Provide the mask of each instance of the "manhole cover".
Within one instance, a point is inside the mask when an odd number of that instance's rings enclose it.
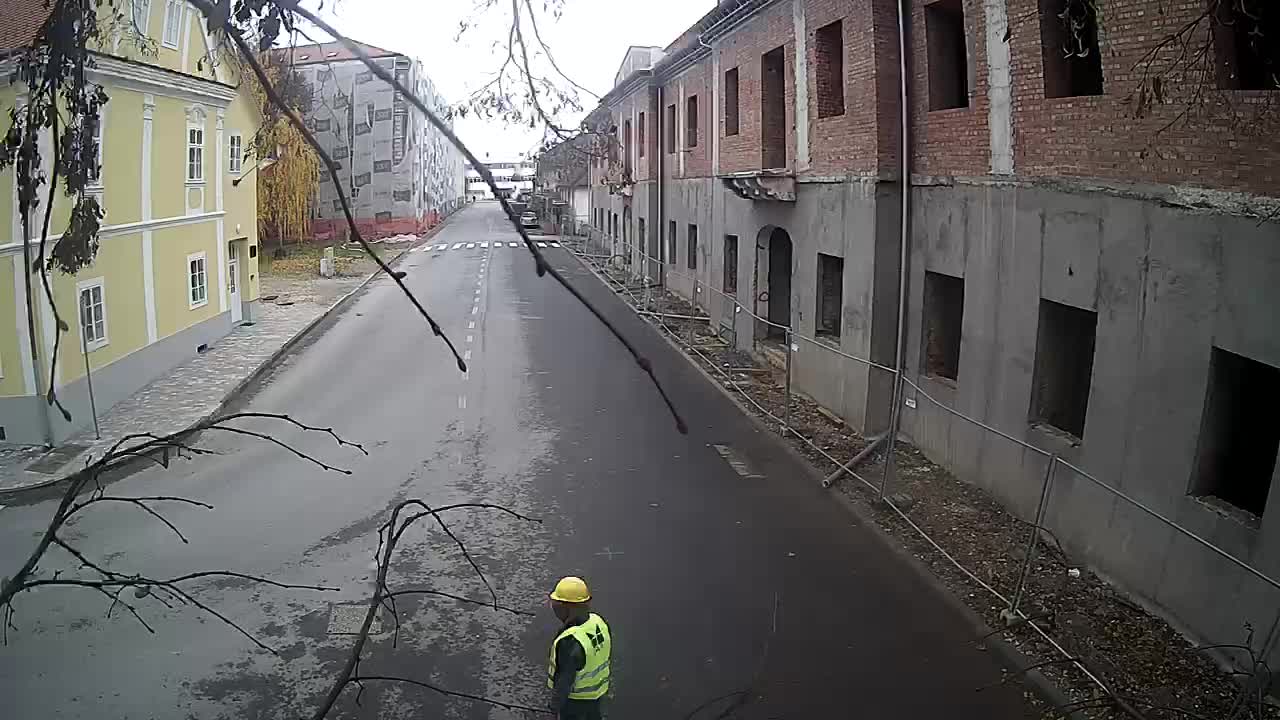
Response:
[[[82,452],[88,449],[87,445],[66,444],[48,452],[26,467],[28,471],[51,475],[55,474],[65,465]]]
[[[368,604],[349,604],[347,605],[331,605],[329,622],[327,630],[327,634],[351,635],[358,634],[368,611]],[[381,612],[375,614],[370,630],[370,634],[376,634],[382,631]]]

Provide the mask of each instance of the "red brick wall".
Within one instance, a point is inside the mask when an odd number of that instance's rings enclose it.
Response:
[[[675,130],[677,134],[676,152],[664,155],[664,177],[671,178],[709,176],[711,171],[711,59],[709,55],[701,61],[662,85],[662,107],[657,111],[664,135],[661,145],[657,150],[666,153],[666,138],[667,106],[675,104],[677,109]],[[684,147],[687,142],[687,101],[690,96],[698,96],[698,145],[693,148]],[[684,173],[680,172],[680,155],[684,155]]]
[[[842,175],[849,172],[866,173],[896,166],[898,129],[898,56],[894,0],[809,0],[806,4],[806,28],[809,53],[810,171],[817,175]],[[818,77],[819,65],[817,31],[835,20],[841,20],[844,40],[845,113],[820,119]]]
[[[963,0],[964,24],[971,66],[968,107],[930,111],[929,106],[929,57],[925,15],[927,6],[939,0],[914,4],[909,35],[912,42],[912,86],[911,91],[913,172],[918,174],[971,176],[988,174],[990,170],[990,136],[988,122],[988,74],[985,43],[985,17],[981,0]],[[1012,18],[1015,12],[1011,5],[1009,11]]]
[[[730,173],[761,168],[761,55],[779,46],[784,46],[785,66],[786,138],[788,167],[795,169],[795,141],[794,88],[795,56],[794,30],[791,2],[782,2],[763,12],[725,38],[717,42],[720,52],[719,104],[723,102],[723,72],[738,66],[739,88],[739,135],[724,137],[723,110],[718,111],[716,132],[720,134],[720,173]]]
[[[1280,128],[1273,120],[1271,132],[1252,138],[1231,127],[1226,114],[1195,118],[1192,124],[1176,127],[1158,137],[1155,132],[1175,118],[1185,105],[1171,103],[1157,106],[1148,117],[1136,119],[1130,99],[1137,87],[1141,69],[1134,70],[1145,51],[1199,14],[1203,3],[1190,1],[1171,3],[1160,0],[1110,0],[1100,5],[1103,96],[1045,99],[1038,0],[1009,0],[1012,46],[1016,174],[1036,176],[1085,176],[1130,181],[1194,185],[1276,195],[1280,189]],[[1260,102],[1266,93],[1221,90],[1234,103]],[[1188,88],[1170,83],[1166,93],[1176,98]]]

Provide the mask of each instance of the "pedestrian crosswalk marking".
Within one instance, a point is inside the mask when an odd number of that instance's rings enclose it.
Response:
[[[413,248],[410,252],[418,253],[429,252],[441,252],[450,250],[467,249],[486,249],[490,247],[490,242],[475,242],[467,243],[459,242],[451,245],[447,243],[434,245],[430,244],[423,245]],[[492,243],[492,248],[501,248],[505,247],[514,249],[521,247],[522,243],[518,242],[509,242],[505,244],[500,241],[496,241]],[[561,248],[562,244],[558,242],[536,241],[536,245],[540,248]],[[483,259],[489,259],[486,254]]]

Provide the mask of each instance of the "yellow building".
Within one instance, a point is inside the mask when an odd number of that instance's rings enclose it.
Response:
[[[256,196],[256,164],[245,156],[261,120],[250,92],[238,89],[237,70],[215,56],[200,13],[180,0],[134,0],[118,4],[133,15],[113,24],[109,47],[99,48],[91,77],[110,97],[101,114],[100,181],[94,190],[105,212],[96,261],[75,276],[52,273],[56,309],[72,328],[62,335],[56,365],[52,363],[56,331],[53,309],[40,289],[40,276],[24,273],[22,228],[13,170],[0,174],[0,432],[7,443],[57,443],[92,423],[87,365],[99,413],[227,334],[236,324],[253,319],[258,294]],[[0,58],[31,44],[45,15],[45,0],[0,0]],[[25,85],[13,83],[13,59],[0,60],[0,123],[7,129],[9,110],[24,99]],[[42,397],[51,379],[73,420],[67,422]],[[38,300],[34,310],[35,348],[31,346],[24,284],[32,282]],[[55,204],[50,239],[65,229],[69,201]],[[38,222],[33,222],[31,243],[39,243]]]

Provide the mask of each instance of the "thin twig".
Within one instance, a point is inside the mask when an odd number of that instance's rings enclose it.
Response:
[[[347,684],[375,681],[403,683],[428,689],[445,696],[466,699],[507,709],[524,711],[544,715],[550,715],[555,714],[546,708],[542,709],[467,693],[449,690],[440,687],[426,682],[409,678],[384,675],[360,675],[347,678]]]

